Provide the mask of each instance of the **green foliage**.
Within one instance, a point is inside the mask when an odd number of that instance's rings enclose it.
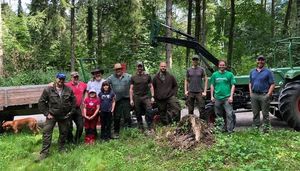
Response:
[[[0,86],[13,86],[30,85],[47,84],[55,80],[55,75],[59,72],[53,69],[49,68],[48,69],[47,71],[41,70],[33,70],[25,72],[21,72],[14,75],[9,75],[9,77],[5,78],[4,77],[0,77]]]
[[[122,131],[120,139],[107,142],[98,142],[94,145],[70,145],[66,153],[58,153],[56,140],[58,137],[57,128],[54,132],[53,143],[50,152],[50,157],[39,163],[32,162],[36,158],[41,147],[41,135],[35,136],[29,133],[13,134],[5,134],[0,137],[0,159],[1,161],[0,170],[101,170],[298,170],[298,165],[300,161],[300,156],[298,152],[300,148],[300,135],[296,132],[285,130],[276,130],[266,135],[251,129],[244,130],[230,135],[226,134],[217,134],[216,143],[209,147],[202,145],[191,151],[183,151],[171,148],[166,144],[157,143],[152,137],[147,137],[142,134],[136,129],[129,129]],[[161,132],[161,127],[157,132]]]

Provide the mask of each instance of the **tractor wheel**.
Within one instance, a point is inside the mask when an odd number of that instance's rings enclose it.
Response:
[[[284,120],[281,113],[277,108],[277,110],[274,108],[270,108],[270,113],[273,114],[274,114],[274,116],[278,119],[282,121],[283,120]],[[274,110],[275,110],[275,111],[274,112]]]
[[[204,117],[201,119],[207,120],[208,123],[214,123],[215,121],[216,116],[214,112],[214,107],[213,103],[208,103],[205,107],[204,113]]]
[[[298,80],[286,84],[284,88],[282,90],[279,97],[279,109],[282,117],[288,124],[291,127],[298,131],[300,131],[300,80]]]

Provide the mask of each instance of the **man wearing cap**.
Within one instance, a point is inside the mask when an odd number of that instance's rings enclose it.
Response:
[[[269,69],[265,68],[265,57],[261,55],[259,56],[258,56],[256,61],[257,65],[257,67],[250,72],[250,78],[249,89],[253,114],[253,123],[258,129],[260,126],[260,111],[262,111],[263,117],[263,126],[264,126],[263,130],[265,133],[269,132],[270,126],[269,113],[270,103],[273,91],[275,86],[274,81],[274,77],[272,73]]]
[[[205,103],[204,98],[206,95],[207,87],[208,83],[208,79],[204,68],[199,66],[199,56],[195,54],[192,58],[192,67],[187,70],[186,75],[185,83],[184,85],[185,95],[187,98],[186,105],[187,103],[189,115],[194,113],[194,108],[195,100],[197,103],[200,116],[203,120],[207,118],[204,118],[203,114],[205,107]],[[203,79],[204,81],[204,89],[203,86]]]
[[[102,76],[104,72],[104,70],[100,69],[96,68],[98,69],[93,70],[91,73],[93,76],[92,80],[90,80],[87,84],[87,92],[92,89],[96,90],[97,95],[99,94],[101,90],[102,84],[102,83],[106,80],[102,79]],[[88,95],[86,92],[86,96]]]
[[[178,86],[175,77],[168,72],[166,62],[161,62],[160,65],[160,71],[155,75],[153,79],[154,95],[156,103],[157,103],[160,116],[161,124],[166,125],[170,124],[175,121],[176,122],[180,120],[180,107],[178,99],[176,98]]]
[[[144,66],[142,62],[137,62],[137,74],[131,77],[130,88],[130,92],[129,90],[130,96],[130,103],[133,107],[134,106],[138,123],[138,127],[144,132],[142,116],[144,111],[146,108],[146,112],[145,116],[148,128],[150,132],[154,131],[152,123],[153,119],[153,115],[152,104],[150,104],[154,102],[154,90],[152,85],[152,81],[151,77],[147,74],[146,74],[144,70]],[[148,95],[148,94],[150,88],[151,98]]]
[[[121,118],[125,119],[124,120],[124,123],[129,127],[131,127],[132,122],[131,124],[130,107],[129,91],[130,85],[131,75],[127,73],[124,73],[124,72],[120,63],[115,63],[114,68],[115,73],[108,77],[107,80],[110,85],[111,85],[112,89],[116,95],[116,102],[115,109],[113,117],[114,127],[114,138],[118,138],[119,137],[120,127]]]
[[[67,83],[66,82],[66,86],[70,87],[72,90],[76,98],[76,110],[73,114],[70,119],[70,126],[68,136],[68,141],[71,142],[79,143],[79,141],[83,131],[83,119],[81,110],[81,106],[83,102],[84,95],[87,87],[86,83],[79,81],[79,76],[78,72],[72,72],[71,75],[71,81]],[[74,137],[72,132],[73,128],[73,120],[77,127],[76,132],[75,137]]]
[[[71,115],[75,112],[76,104],[76,99],[73,92],[71,88],[68,87],[64,84],[66,76],[62,73],[58,73],[56,76],[56,80],[53,85],[54,86],[49,86],[45,88],[38,102],[38,106],[41,112],[46,116],[46,120],[44,124],[43,131],[43,143],[39,158],[35,161],[39,161],[44,159],[48,156],[52,138],[53,129],[56,123],[58,123],[59,131],[59,142],[58,140],[59,151],[64,151],[66,147],[64,147],[68,132],[69,124],[70,123],[69,119]]]

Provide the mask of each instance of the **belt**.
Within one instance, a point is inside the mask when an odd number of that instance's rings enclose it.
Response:
[[[253,93],[261,95],[266,94],[268,93],[266,92],[257,92],[253,91]]]

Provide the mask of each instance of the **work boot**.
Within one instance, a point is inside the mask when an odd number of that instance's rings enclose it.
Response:
[[[37,163],[47,158],[49,156],[47,154],[43,153],[41,153],[37,159],[33,161]]]
[[[119,139],[119,133],[115,133],[112,137],[112,139]]]

